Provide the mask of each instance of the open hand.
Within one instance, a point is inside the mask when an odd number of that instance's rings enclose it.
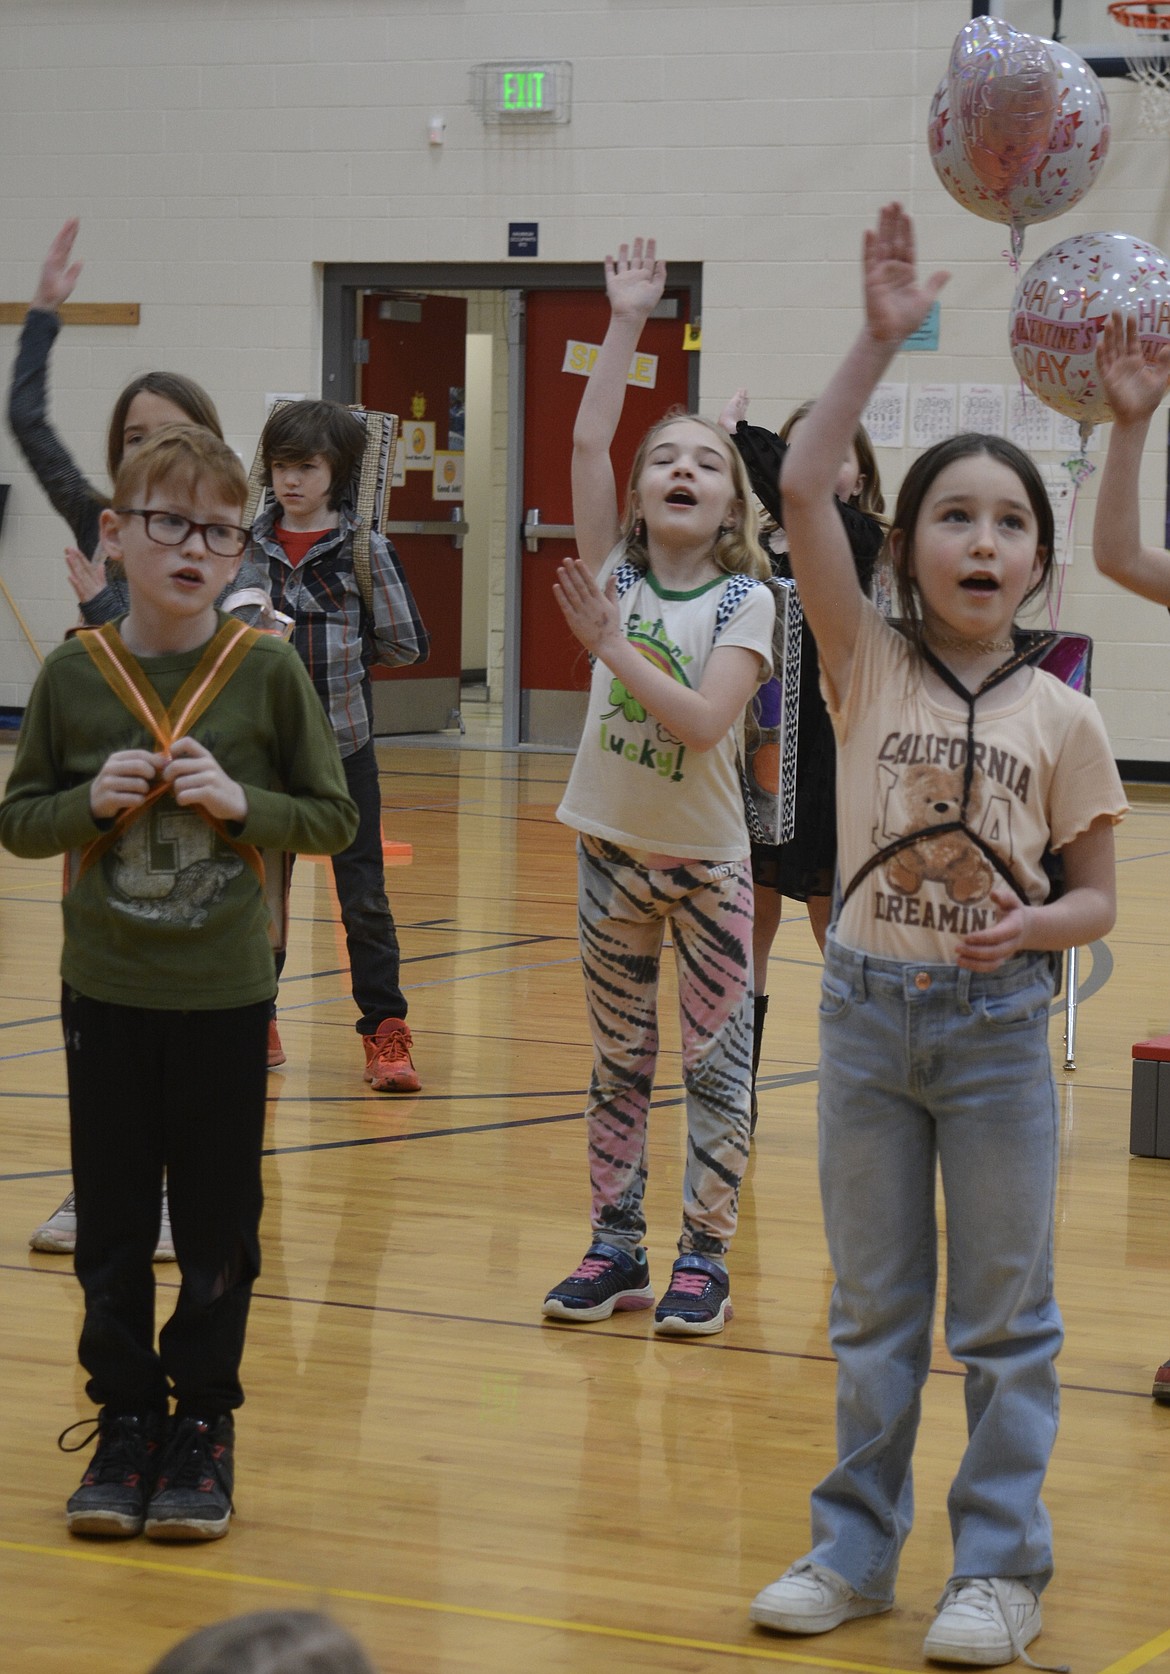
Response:
[[[719,416],[718,422],[730,435],[735,433],[738,423],[746,419],[749,403],[749,393],[746,387],[740,387],[730,398]]]
[[[941,269],[920,283],[918,277],[913,223],[903,208],[896,203],[882,207],[876,229],[865,233],[863,249],[864,288],[867,322],[872,337],[883,342],[901,342],[922,324],[950,275]]]
[[[1165,396],[1170,379],[1170,345],[1161,345],[1150,362],[1145,358],[1135,315],[1114,312],[1107,321],[1098,340],[1096,363],[1115,419],[1123,423],[1138,423],[1148,420]]]
[[[84,604],[96,598],[108,586],[105,564],[105,556],[101,550],[90,560],[76,546],[66,546],[64,552],[69,581],[80,602]]]
[[[139,806],[145,800],[166,760],[164,756],[140,749],[111,753],[91,783],[89,800],[91,812],[97,820],[113,819],[123,810]]]
[[[163,770],[163,777],[171,786],[175,801],[181,806],[199,806],[214,817],[225,821],[244,822],[248,812],[247,799],[242,786],[228,776],[212,754],[192,737],[186,736],[172,743],[169,761]]]
[[[621,244],[616,261],[607,254],[605,261],[606,288],[612,312],[617,317],[646,319],[662,297],[666,279],[666,264],[656,260],[656,240],[636,238],[631,253],[629,245]]]
[[[66,221],[51,243],[39,277],[37,288],[32,301],[32,308],[55,312],[71,295],[82,269],[82,262],[70,263],[71,252],[80,224],[76,217]]]
[[[1000,915],[995,923],[982,930],[973,932],[961,939],[956,948],[956,963],[963,968],[986,974],[994,971],[1023,947],[1034,908],[1020,901],[1015,892],[999,884],[990,891],[990,898]]]
[[[561,565],[552,590],[572,632],[587,650],[597,656],[603,656],[602,646],[615,636],[620,637],[621,630],[615,579],[610,577],[604,592],[599,588],[586,564],[581,559],[568,558]]]

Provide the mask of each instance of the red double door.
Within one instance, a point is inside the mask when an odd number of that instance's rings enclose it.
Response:
[[[572,525],[570,471],[573,426],[584,385],[590,350],[600,344],[609,318],[608,300],[600,289],[526,291],[522,500],[525,518],[537,511],[540,525]],[[431,294],[418,298],[422,312],[417,320],[384,319],[383,297],[365,296],[362,333],[369,343],[369,359],[363,374],[363,400],[371,407],[400,414],[408,464],[420,445],[434,447],[441,456],[461,447],[467,302],[461,297]],[[519,681],[522,740],[574,743],[584,701],[564,694],[584,694],[589,684],[588,658],[564,624],[551,589],[557,566],[573,548],[571,539],[533,539],[521,544]],[[688,354],[684,348],[688,296],[668,291],[677,315],[646,322],[611,455],[621,496],[640,436],[669,408],[688,406]],[[431,660],[419,670],[377,671],[377,678],[459,680],[461,655],[462,557],[448,534],[397,532],[392,537],[432,637]],[[435,496],[439,483],[432,469],[406,469],[404,482],[392,489],[390,515],[393,523],[445,523],[460,503]]]
[[[419,319],[397,317],[414,311],[387,307],[387,298],[371,293],[364,296],[362,334],[369,346],[369,363],[363,368],[362,401],[371,409],[398,414],[404,478],[390,489],[390,523],[422,526],[412,533],[396,527],[390,535],[431,638],[431,652],[426,664],[399,669],[373,668],[376,732],[434,731],[445,727],[459,704],[462,653],[462,553],[456,536],[433,528],[462,512],[461,500],[447,496],[442,470],[450,455],[464,449],[463,410],[466,369],[467,300],[435,293],[415,300],[421,310]],[[408,684],[410,691],[392,692],[384,682]]]
[[[609,305],[603,291],[547,291],[528,294],[523,483],[525,512],[538,511],[541,524],[568,527],[573,520],[570,473],[573,426],[583,390],[589,349],[600,345],[609,320]],[[587,654],[567,629],[551,589],[562,558],[576,550],[569,539],[526,541],[521,570],[521,631],[520,668],[522,734],[532,740],[575,745],[584,715],[584,697],[566,697],[587,692],[590,674]],[[688,356],[683,347],[686,298],[677,298],[677,318],[650,318],[643,331],[611,452],[621,505],[633,458],[643,433],[670,408],[688,406]]]

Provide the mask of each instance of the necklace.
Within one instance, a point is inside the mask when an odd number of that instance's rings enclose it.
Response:
[[[983,639],[969,638],[956,634],[945,634],[931,630],[926,634],[927,642],[940,650],[959,650],[983,653],[1006,652],[1014,649],[1014,641],[1010,634],[1004,639]]]

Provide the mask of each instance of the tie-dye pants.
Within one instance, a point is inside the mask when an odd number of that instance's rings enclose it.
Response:
[[[682,1231],[678,1251],[723,1259],[736,1227],[739,1188],[749,1153],[752,1006],[750,958],[753,902],[749,863],[688,861],[657,869],[610,842],[583,835],[579,841],[579,937],[595,1059],[586,1112],[594,1237],[633,1250],[643,1241],[648,1113],[658,1050],[657,994],[664,929],[669,921],[678,975],[687,1132]]]

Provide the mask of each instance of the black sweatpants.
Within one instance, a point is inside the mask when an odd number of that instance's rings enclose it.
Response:
[[[73,1176],[77,1213],[76,1272],[86,1300],[79,1350],[90,1398],[118,1413],[162,1409],[170,1392],[182,1413],[213,1419],[243,1402],[239,1373],[252,1288],[260,1268],[259,1225],[262,1203],[260,1164],[265,1105],[268,1002],[221,1010],[156,1010],[100,1002],[65,987],[61,1001],[69,1090]],[[181,1281],[177,1304],[155,1347],[153,1254],[158,1235],[164,1169],[167,1176],[172,1228]]]
[[[408,1005],[400,985],[400,950],[396,927],[386,893],[381,821],[382,809],[379,774],[373,739],[342,760],[348,791],[359,812],[359,827],[349,847],[331,857],[342,923],[346,934],[352,993],[361,1015],[355,1027],[361,1035],[374,1035],[385,1018],[407,1018]],[[285,963],[285,950],[277,950],[276,971],[279,979]]]

